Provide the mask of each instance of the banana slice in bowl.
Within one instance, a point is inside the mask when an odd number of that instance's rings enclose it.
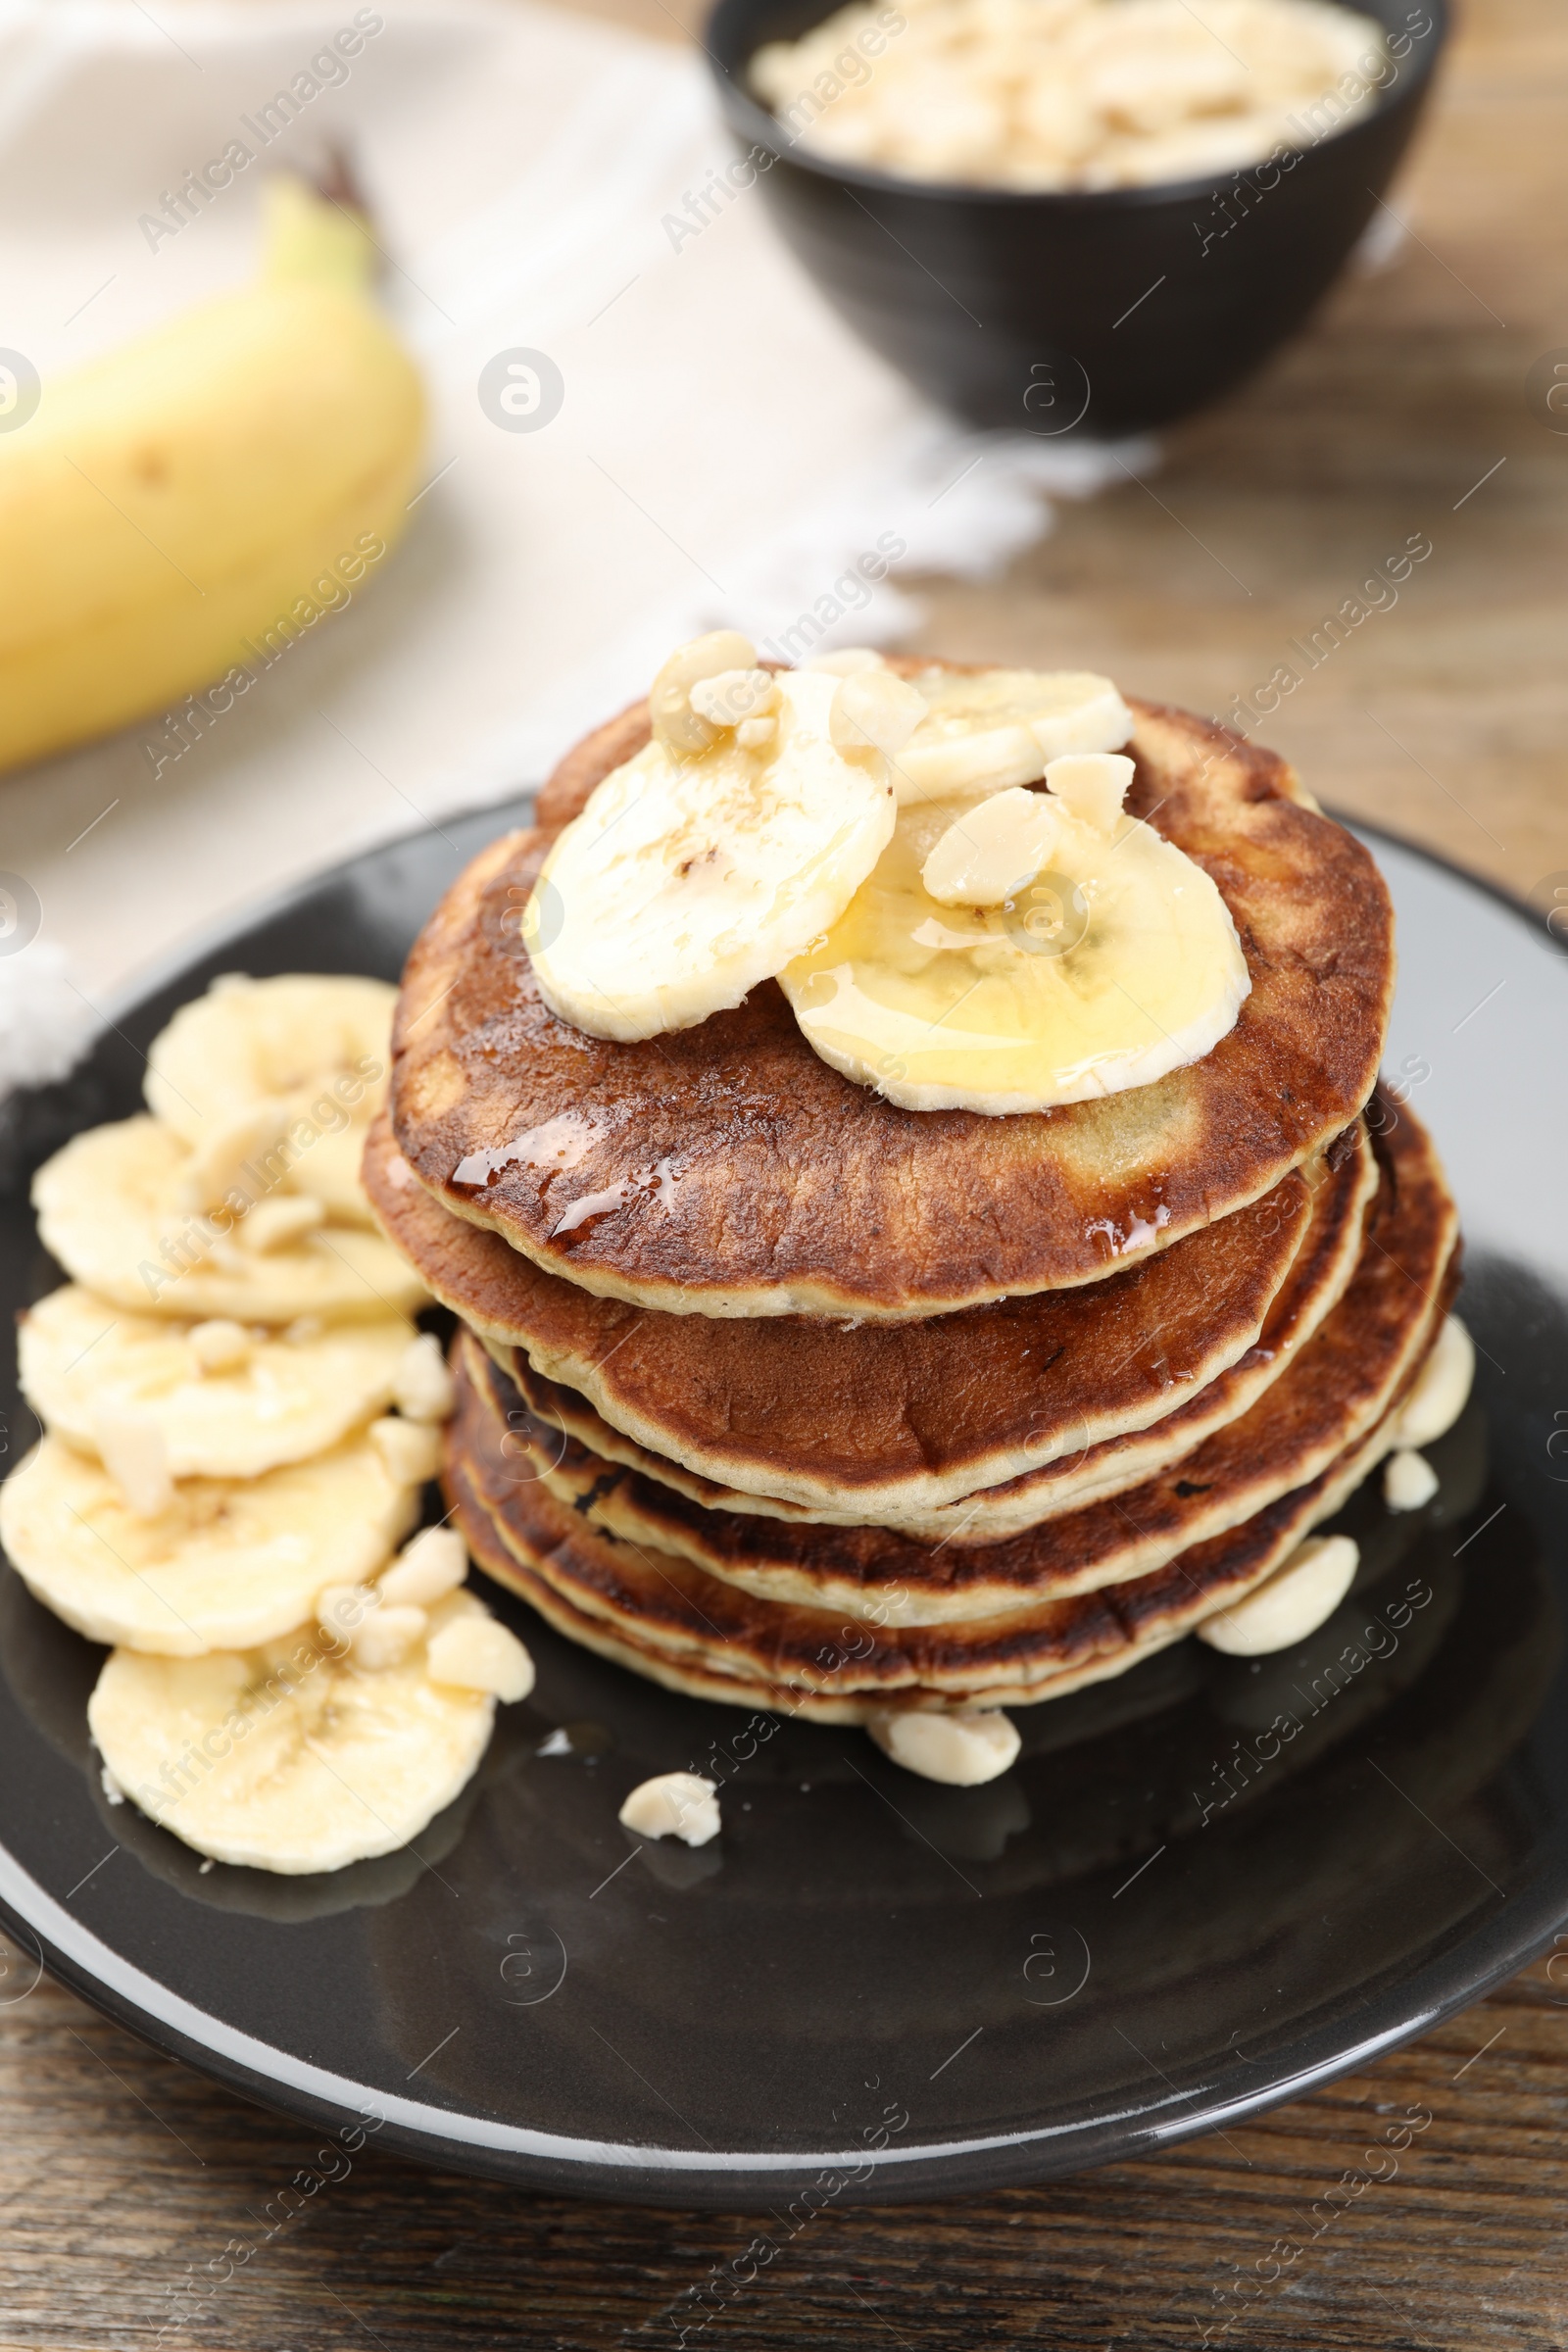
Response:
[[[359,1584],[376,1575],[418,1514],[418,1490],[389,1477],[380,1449],[363,1436],[314,1459],[244,1480],[195,1479],[148,1497],[157,1507],[138,1511],[104,1465],[47,1435],[0,1489],[0,1543],[35,1597],[87,1639],[167,1657],[197,1657],[216,1650],[248,1648],[289,1633],[311,1618],[323,1589]]]
[[[428,1636],[393,1663],[368,1668],[340,1641],[316,1629],[281,1641],[196,1659],[152,1657],[118,1648],[105,1665],[89,1705],[89,1727],[113,1783],[146,1814],[211,1859],[291,1875],[329,1872],[405,1845],[456,1797],[475,1773],[491,1735],[497,1698],[493,1690],[436,1679],[428,1652],[473,1620],[504,1633],[474,1596],[460,1589],[428,1611]]]
[[[311,1314],[330,1319],[368,1319],[410,1312],[426,1302],[425,1293],[405,1260],[378,1233],[326,1225],[319,1203],[281,1193],[286,1154],[256,1150],[236,1164],[223,1198],[204,1203],[193,1186],[193,1154],[178,1137],[153,1117],[141,1116],[83,1132],[46,1162],[34,1178],[32,1197],[45,1246],[74,1280],[115,1304],[138,1313],[284,1325]]]
[[[19,1322],[20,1385],[47,1429],[80,1451],[101,1454],[106,1421],[145,1420],[159,1434],[170,1477],[245,1479],[328,1451],[391,1403],[417,1336],[413,1325],[399,1315],[292,1333],[217,1319],[192,1325],[116,1308],[75,1284],[40,1299]]]

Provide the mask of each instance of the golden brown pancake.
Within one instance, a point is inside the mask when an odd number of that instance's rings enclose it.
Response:
[[[1369,1216],[1365,1248],[1347,1295],[1255,1405],[1157,1475],[1116,1498],[1099,1500],[1001,1543],[965,1546],[918,1542],[885,1527],[831,1527],[706,1508],[657,1479],[612,1463],[533,1417],[517,1391],[471,1335],[462,1335],[457,1352],[467,1387],[488,1407],[497,1446],[512,1458],[514,1481],[537,1482],[582,1521],[637,1549],[677,1554],[767,1602],[842,1611],[877,1624],[906,1627],[972,1621],[1139,1578],[1240,1525],[1325,1471],[1383,1422],[1432,1346],[1456,1283],[1456,1215],[1428,1140],[1407,1116],[1381,1151],[1388,1175]]]
[[[378,1220],[433,1292],[485,1339],[522,1346],[541,1374],[582,1391],[605,1419],[640,1445],[723,1487],[858,1519],[905,1518],[1047,1464],[1082,1461],[1090,1447],[1160,1420],[1198,1395],[1255,1345],[1298,1247],[1311,1195],[1305,1176],[1293,1170],[1264,1201],[1092,1287],[1005,1300],[922,1324],[862,1323],[853,1329],[810,1316],[742,1320],[671,1316],[601,1298],[550,1275],[500,1240],[450,1215],[418,1186],[382,1122],[368,1141],[363,1177]],[[1342,1212],[1364,1179],[1354,1165],[1329,1178]]]
[[[1347,1289],[1361,1253],[1364,1210],[1377,1185],[1377,1163],[1369,1144],[1360,1133],[1336,1171],[1319,1162],[1324,1178],[1312,1192],[1306,1233],[1254,1345],[1230,1368],[1143,1431],[1076,1450],[1046,1466],[927,1511],[881,1512],[881,1522],[912,1538],[939,1544],[994,1543],[1104,1495],[1122,1494],[1169,1465],[1250,1407],[1278,1377]],[[741,1511],[824,1524],[863,1525],[864,1510],[789,1503],[719,1484],[639,1445],[607,1422],[577,1390],[546,1379],[533,1369],[525,1349],[487,1339],[484,1343],[535,1417],[608,1459],[662,1482],[710,1511]]]
[[[1278,1567],[1312,1527],[1338,1509],[1392,1441],[1385,1427],[1241,1527],[1184,1552],[1159,1572],[1090,1592],[974,1621],[882,1629],[844,1619],[839,1611],[764,1600],[678,1556],[613,1539],[557,1500],[506,1449],[507,1432],[464,1361],[459,1364],[459,1407],[449,1430],[445,1478],[448,1499],[474,1557],[567,1635],[670,1687],[733,1702],[815,1712],[827,1700],[834,1720],[855,1720],[843,1705],[1029,1704],[1125,1669],[1245,1595]]]
[[[1353,1119],[1372,1088],[1393,986],[1392,908],[1373,861],[1346,830],[1320,814],[1283,760],[1190,713],[1135,703],[1137,773],[1127,803],[1209,872],[1233,914],[1252,984],[1234,1028],[1208,1054],[1145,1088],[1029,1115],[905,1111],[844,1078],[812,1054],[775,983],[695,1028],[629,1045],[590,1038],[548,1012],[517,938],[518,919],[549,841],[539,830],[493,843],[450,889],[410,956],[395,1029],[391,1111],[398,1142],[433,1197],[549,1269],[593,1292],[676,1313],[750,1317],[809,1314],[921,1318],[1006,1297],[1091,1283],[1257,1200]],[[647,727],[626,714],[572,758],[571,790],[551,788],[545,805],[562,815]]]

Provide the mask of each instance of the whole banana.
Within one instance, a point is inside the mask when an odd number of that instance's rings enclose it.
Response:
[[[210,303],[44,389],[35,415],[0,441],[0,572],[11,590],[0,604],[0,769],[54,754],[172,706],[191,691],[227,675],[238,692],[326,609],[343,603],[403,530],[420,458],[425,406],[417,372],[370,299],[373,252],[363,219],[282,176],[270,183],[266,268],[255,285]]]

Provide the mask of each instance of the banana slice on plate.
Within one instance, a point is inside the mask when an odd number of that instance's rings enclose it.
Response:
[[[158,1432],[171,1477],[248,1478],[326,1451],[392,1402],[417,1336],[412,1323],[394,1316],[291,1334],[220,1320],[188,1325],[118,1309],[74,1284],[47,1296],[20,1319],[18,1348],[21,1384],[27,1400],[50,1431],[84,1452],[102,1452],[105,1422],[142,1418]]]
[[[434,1679],[427,1651],[449,1628],[489,1615],[471,1594],[459,1590],[430,1609],[428,1637],[392,1665],[365,1668],[340,1640],[316,1630],[248,1649],[192,1659],[150,1657],[120,1648],[106,1662],[88,1707],[89,1727],[113,1783],[153,1819],[210,1858],[289,1875],[329,1872],[405,1845],[459,1794],[477,1768],[490,1738],[497,1699],[491,1690]]]
[[[31,1191],[42,1241],[74,1279],[120,1307],[187,1319],[231,1318],[244,1323],[286,1324],[304,1316],[362,1320],[409,1312],[425,1303],[425,1293],[407,1263],[379,1234],[324,1225],[319,1204],[278,1194],[265,1154],[253,1154],[237,1168],[226,1196],[207,1208],[191,1205],[191,1154],[180,1139],[152,1117],[140,1116],[84,1132],[39,1169]]]
[[[934,667],[917,673],[912,681],[927,705],[927,716],[901,749],[893,765],[900,806],[968,795],[982,795],[1040,780],[1049,761],[1069,754],[1118,752],[1130,740],[1135,722],[1111,679],[1092,673],[992,669],[970,674]]]
[[[0,1541],[28,1588],[54,1613],[90,1640],[168,1656],[194,1657],[217,1649],[249,1647],[309,1621],[323,1589],[362,1582],[377,1573],[417,1515],[418,1490],[392,1480],[376,1447],[362,1437],[313,1460],[281,1467],[248,1480],[194,1479],[144,1499],[154,1507],[137,1511],[107,1468],[47,1435],[0,1488]]]
[[[366,977],[290,975],[258,980],[231,974],[178,1011],[151,1047],[145,1092],[149,1108],[190,1147],[199,1166],[208,1168],[221,1200],[229,1168],[256,1152],[282,1150],[290,1163],[283,1183],[342,1219],[372,1223],[358,1178],[365,1133],[385,1096],[396,990],[387,983]]]
[[[1045,795],[1010,788],[980,803],[956,799],[902,808],[893,842],[839,922],[778,978],[808,1043],[832,1066],[908,1110],[966,1109],[992,1115],[1035,1111],[1144,1086],[1208,1052],[1233,1025],[1251,983],[1230,912],[1210,877],[1149,825],[1120,812],[1133,762],[1113,755],[1073,755],[1052,761]]]
[[[524,916],[523,935],[545,1002],[559,1017],[593,1035],[630,1042],[700,1023],[769,978],[840,915],[892,836],[895,808],[887,761],[923,715],[919,697],[885,669],[849,677],[801,670],[774,675],[752,664],[747,641],[725,632],[679,650],[655,682],[653,742],[603,781],[550,852]]]

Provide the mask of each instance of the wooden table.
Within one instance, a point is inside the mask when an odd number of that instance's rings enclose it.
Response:
[[[1568,800],[1559,781],[1568,723],[1568,445],[1530,412],[1524,378],[1537,356],[1568,343],[1568,17],[1557,0],[1470,0],[1432,126],[1400,193],[1413,232],[1394,268],[1344,285],[1313,329],[1227,407],[1170,436],[1162,471],[1075,511],[995,589],[928,582],[926,643],[955,655],[1105,668],[1134,690],[1223,712],[1413,531],[1434,542],[1396,609],[1373,616],[1288,700],[1269,732],[1325,800],[1428,843],[1520,895],[1568,864]],[[1543,1965],[1416,2046],[1315,2097],[1163,2157],[986,2202],[825,2213],[703,2339],[715,2352],[764,2347],[1187,2347],[1233,2314],[1227,2346],[1530,2351],[1568,2343],[1568,1959],[1553,1985]],[[207,2086],[45,1984],[0,2009],[0,2349],[143,2347],[313,2151],[314,2139]],[[184,2352],[324,2352],[324,2347],[654,2347],[677,2340],[659,2315],[752,2234],[745,2221],[595,2208],[420,2173],[368,2153],[166,2342]],[[1435,2119],[1399,2164],[1269,2284],[1270,2250],[1359,2156],[1382,2113],[1420,2102]],[[677,35],[663,0],[605,0],[605,13]],[[1263,2288],[1245,2306],[1233,2291],[1240,2273]]]

